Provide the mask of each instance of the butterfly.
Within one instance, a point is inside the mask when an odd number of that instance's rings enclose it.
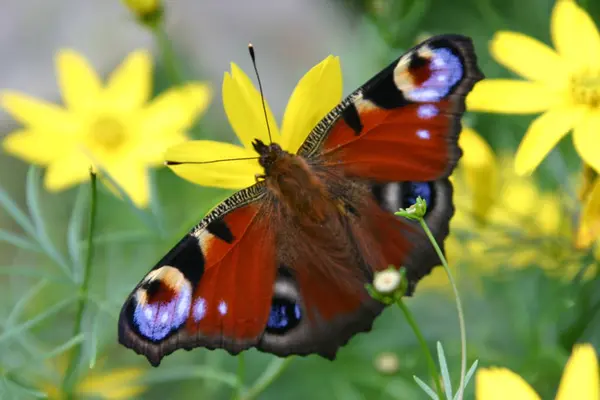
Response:
[[[145,357],[156,367],[164,356],[180,348],[223,348],[233,355],[252,347],[280,356],[317,354],[333,360],[338,350],[357,333],[368,331],[386,305],[370,297],[364,285],[372,281],[374,273],[391,265],[405,267],[409,296],[418,281],[440,262],[431,244],[416,223],[393,216],[393,212],[410,205],[420,196],[429,203],[425,219],[439,244],[449,234],[449,222],[454,212],[452,187],[448,179],[462,154],[457,142],[467,94],[482,77],[470,38],[457,35],[441,35],[415,46],[342,101],[313,128],[295,155],[285,151],[276,143],[252,142],[264,172],[253,185],[235,193],[216,206],[156,264],[129,295],[120,312],[118,334],[120,343]]]

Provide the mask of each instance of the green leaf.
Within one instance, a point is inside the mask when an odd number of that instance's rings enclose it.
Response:
[[[26,306],[29,301],[39,293],[47,286],[48,282],[47,280],[42,280],[35,285],[26,293],[21,297],[13,307],[10,313],[6,319],[5,328],[8,329],[12,327]]]
[[[15,326],[5,330],[0,336],[0,343],[6,340],[10,339],[14,336],[33,327],[39,323],[52,316],[60,312],[74,301],[79,296],[72,296],[55,304],[47,309],[46,311],[27,321],[22,324]]]
[[[452,386],[449,371],[442,344],[438,340],[437,345],[438,358],[444,387],[444,391],[448,400],[452,400],[453,394]]]
[[[84,213],[88,195],[88,187],[81,185],[77,194],[67,229],[67,247],[73,268],[74,278],[75,282],[80,282],[83,274],[83,264],[81,256],[80,241],[81,234],[84,218]]]
[[[478,360],[476,360],[472,365],[468,371],[465,377],[465,380],[463,390],[463,395],[469,382],[476,370],[478,365]],[[460,393],[457,393],[454,398],[453,400],[458,400],[458,394]]]
[[[42,248],[46,253],[61,269],[67,276],[71,277],[71,269],[64,257],[58,251],[48,236],[46,231],[45,222],[40,208],[39,193],[38,188],[41,175],[39,169],[33,165],[28,169],[26,184],[26,201],[34,227],[34,236]]]
[[[424,382],[419,378],[417,376],[413,376],[413,377],[416,382],[420,387],[431,399],[435,400],[439,400],[438,396],[437,395],[434,390],[433,390]]]
[[[26,215],[8,195],[4,189],[0,185],[0,204],[19,226],[30,236],[35,237],[35,229],[33,225],[29,219]]]
[[[0,241],[8,243],[16,247],[20,248],[24,250],[35,252],[40,252],[40,248],[37,244],[33,242],[28,239],[7,231],[0,229]]]

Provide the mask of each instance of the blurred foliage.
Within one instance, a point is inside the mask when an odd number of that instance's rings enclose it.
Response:
[[[5,155],[0,158],[0,286],[0,399],[42,398],[50,383],[60,386],[64,369],[56,364],[80,345],[84,360],[77,368],[78,387],[89,385],[90,376],[103,376],[116,387],[132,386],[124,397],[106,390],[99,398],[128,398],[142,385],[146,390],[136,397],[147,399],[178,398],[230,399],[238,383],[236,373],[238,360],[222,351],[179,351],[165,359],[158,369],[151,368],[143,358],[116,344],[117,319],[122,302],[149,268],[228,191],[194,186],[180,179],[166,169],[152,171],[153,198],[151,207],[143,212],[116,198],[110,190],[100,186],[92,277],[80,336],[72,336],[86,245],[88,186],[53,194],[46,193],[41,187],[40,171]],[[588,342],[600,348],[600,283],[598,261],[593,252],[573,249],[572,228],[580,207],[576,199],[578,160],[569,139],[563,140],[528,182],[530,204],[520,210],[519,196],[513,197],[502,188],[490,201],[516,205],[517,209],[498,209],[511,224],[501,224],[493,219],[487,224],[472,218],[458,191],[457,209],[468,217],[456,222],[448,247],[450,261],[457,274],[467,320],[469,365],[477,358],[481,367],[496,365],[512,369],[530,383],[543,398],[552,398],[573,343]],[[509,72],[492,60],[486,47],[494,32],[504,29],[519,31],[549,43],[549,18],[553,0],[361,0],[339,0],[336,4],[360,23],[381,53],[376,63],[382,67],[425,36],[442,33],[460,33],[473,37],[481,68],[488,77],[513,77]],[[297,358],[260,394],[260,399],[426,399],[411,377],[427,377],[427,367],[414,335],[397,308],[389,308],[377,319],[372,332],[355,336],[333,363],[315,356]],[[432,349],[438,340],[443,342],[451,372],[457,374],[460,355],[456,313],[447,290],[432,281],[440,279],[438,272],[425,279],[413,298],[406,300]],[[499,155],[512,154],[533,117],[476,114],[465,117],[467,124],[476,129]],[[244,385],[250,386],[278,359],[253,350],[246,353]],[[196,138],[214,137],[214,132],[230,130],[218,121],[199,121],[191,133]],[[173,84],[173,65],[162,62],[155,75],[155,89],[160,90]],[[548,216],[541,215],[538,201],[549,196],[560,205]],[[600,23],[600,1],[580,0],[596,21]],[[556,231],[533,229],[551,218],[566,222]],[[499,163],[505,185],[516,182],[509,172],[511,164]],[[398,355],[394,368],[381,367],[381,356]],[[123,371],[133,374],[143,371],[137,381]],[[465,398],[474,396],[472,383]],[[375,71],[364,71],[364,81]],[[527,248],[528,258],[518,258]]]

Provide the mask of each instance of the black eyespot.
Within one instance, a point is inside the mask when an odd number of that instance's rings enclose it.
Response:
[[[296,303],[288,299],[282,298],[273,298],[269,318],[267,323],[266,332],[272,334],[282,335],[299,325],[302,317],[301,307]]]
[[[402,182],[402,208],[409,207],[416,202],[417,197],[421,197],[426,201],[428,210],[431,210],[433,207],[434,196],[433,189],[430,182]]]

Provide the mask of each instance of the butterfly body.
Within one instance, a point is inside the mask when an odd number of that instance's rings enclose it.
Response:
[[[132,292],[122,309],[119,324],[119,339],[121,343],[146,356],[153,365],[158,365],[163,356],[179,348],[223,348],[234,354],[251,347],[281,356],[317,354],[333,360],[338,349],[356,333],[371,330],[372,322],[385,306],[369,296],[365,288],[375,272],[391,265],[406,267],[409,295],[420,279],[440,262],[427,238],[415,224],[395,217],[391,212],[410,205],[419,195],[428,201],[428,212],[425,218],[436,239],[443,245],[453,211],[451,186],[447,178],[461,155],[457,142],[465,95],[480,77],[470,41],[462,36],[447,35],[432,38],[410,50],[343,101],[318,123],[295,155],[286,151],[276,143],[252,142],[264,173],[256,177],[255,184],[234,194],[215,207],[153,269]]]

